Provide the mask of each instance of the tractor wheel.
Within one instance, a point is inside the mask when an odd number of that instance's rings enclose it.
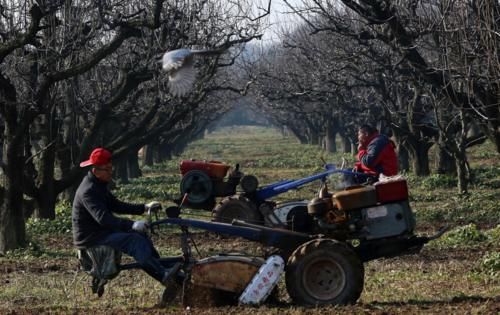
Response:
[[[246,222],[251,223],[257,224],[262,222],[262,217],[256,208],[255,205],[246,198],[242,196],[229,196],[231,197],[224,198],[216,207],[213,211],[214,215],[214,220],[220,222],[232,223],[233,219],[242,220]]]
[[[285,277],[287,291],[294,302],[298,304],[309,305],[338,304],[350,304],[355,303],[360,296],[363,289],[364,277],[364,268],[362,263],[355,253],[345,244],[331,239],[318,239],[306,243],[297,248],[288,259]]]
[[[211,179],[205,172],[198,170],[191,170],[184,175],[181,180],[180,187],[181,195],[188,193],[187,201],[192,204],[195,205],[203,204],[209,200],[213,193],[213,184]]]

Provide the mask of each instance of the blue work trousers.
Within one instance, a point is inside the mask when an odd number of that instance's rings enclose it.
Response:
[[[155,279],[162,282],[166,270],[159,261],[159,255],[148,237],[138,232],[117,232],[110,234],[104,238],[98,241],[98,245],[106,245],[112,247],[133,257],[143,270]]]

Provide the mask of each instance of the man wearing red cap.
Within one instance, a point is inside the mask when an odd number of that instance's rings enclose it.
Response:
[[[73,236],[75,246],[79,248],[87,248],[100,245],[106,245],[119,250],[135,258],[144,271],[165,285],[171,280],[172,276],[177,270],[168,270],[159,262],[159,255],[149,238],[145,236],[148,224],[144,221],[132,221],[128,219],[116,217],[112,213],[141,215],[147,210],[157,210],[161,208],[159,202],[153,202],[146,204],[131,204],[120,201],[108,190],[108,184],[111,180],[113,168],[111,159],[112,153],[103,148],[96,148],[91,154],[89,159],[79,164],[83,167],[91,166],[90,170],[77,189],[73,204],[72,214]]]

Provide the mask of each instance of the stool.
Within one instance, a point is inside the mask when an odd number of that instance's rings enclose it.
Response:
[[[120,273],[121,252],[109,246],[101,245],[97,246],[84,248],[79,248],[77,254],[82,270],[92,276],[92,292],[96,294],[100,297],[104,294],[104,285],[110,280],[116,277]]]

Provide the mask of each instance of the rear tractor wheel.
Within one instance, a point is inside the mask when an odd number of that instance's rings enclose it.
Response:
[[[237,195],[224,198],[215,208],[213,211],[214,215],[214,220],[220,222],[231,223],[235,219],[244,221],[250,223],[258,224],[262,222],[262,217],[253,203],[245,197]]]
[[[344,304],[350,304],[355,303],[361,294],[363,289],[364,277],[364,268],[362,263],[354,252],[346,244],[330,239],[318,239],[306,243],[297,248],[289,258],[286,269],[285,277],[287,290],[290,296],[295,303],[305,305]]]

